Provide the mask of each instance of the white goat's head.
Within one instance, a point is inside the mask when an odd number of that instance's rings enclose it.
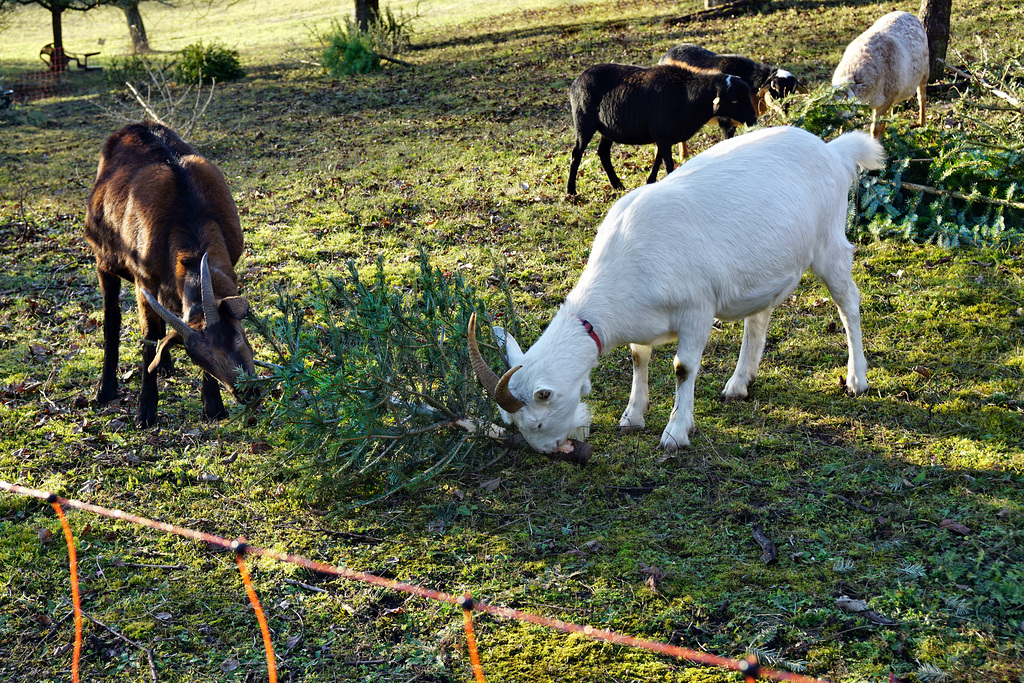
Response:
[[[497,403],[504,421],[517,427],[531,447],[540,453],[570,452],[574,449],[568,438],[585,438],[590,421],[590,410],[581,400],[582,395],[589,393],[590,385],[587,373],[582,379],[545,373],[543,377],[535,377],[538,363],[532,363],[514,339],[499,328],[495,328],[496,335],[504,338],[510,369],[500,377],[486,364],[478,348],[475,333],[475,312],[470,319],[468,330],[469,354],[475,374],[488,393]]]

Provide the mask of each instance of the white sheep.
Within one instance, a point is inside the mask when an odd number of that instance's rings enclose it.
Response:
[[[926,120],[925,110],[927,99],[926,87],[929,75],[929,52],[927,35],[921,22],[915,15],[901,11],[896,11],[885,15],[848,45],[832,79],[832,87],[841,88],[873,110],[871,135],[880,140],[885,130],[885,120],[880,121],[893,105],[911,98],[916,90],[919,107],[919,125],[924,127]]]
[[[510,336],[506,338],[508,358],[513,368],[499,378],[485,363],[471,334],[470,353],[476,375],[499,404],[504,421],[515,424],[535,451],[571,450],[568,434],[586,423],[589,413],[580,398],[590,391],[589,375],[603,352],[630,343],[633,360],[633,381],[629,402],[619,422],[622,433],[642,428],[648,403],[648,364],[652,346],[677,339],[675,407],[661,437],[661,446],[670,452],[688,444],[693,421],[694,384],[714,319],[746,319],[738,364],[723,393],[728,399],[745,397],[763,353],[770,314],[793,291],[808,268],[824,282],[837,306],[845,328],[849,354],[846,387],[857,396],[868,388],[861,335],[858,289],[850,276],[854,249],[845,236],[848,196],[858,168],[879,169],[885,160],[882,145],[861,131],[844,134],[828,144],[806,130],[778,126],[726,140],[701,153],[660,182],[631,191],[614,204],[601,225],[582,276],[537,342],[525,354]]]

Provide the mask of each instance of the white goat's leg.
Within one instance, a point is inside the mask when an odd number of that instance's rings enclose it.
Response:
[[[868,390],[868,381],[866,375],[867,363],[863,350],[860,313],[860,293],[850,274],[853,247],[847,249],[847,257],[823,259],[825,264],[812,264],[812,270],[825,284],[838,309],[839,314],[845,329],[848,349],[848,361],[846,385],[848,390],[855,395],[861,395]]]
[[[919,108],[919,117],[918,126],[922,127],[926,125],[927,84],[927,81],[919,86],[917,90],[917,97]]]
[[[673,452],[690,444],[689,433],[694,425],[694,389],[703,351],[710,333],[713,316],[701,317],[690,315],[686,323],[678,329],[679,345],[674,362],[676,381],[675,401],[671,415],[661,437],[660,446],[668,452]]]
[[[886,126],[886,121],[885,117],[887,113],[888,109],[882,111],[875,109],[877,110],[873,110],[871,127],[870,131],[872,136],[877,140],[881,140],[883,136]]]
[[[623,436],[638,431],[645,426],[644,415],[649,405],[649,386],[648,382],[649,374],[649,363],[652,351],[652,346],[630,344],[633,367],[632,386],[629,400],[627,406],[620,419],[619,426],[619,435]]]
[[[759,364],[763,354],[770,317],[774,309],[770,307],[745,318],[742,341],[737,365],[733,374],[725,386],[723,396],[728,400],[747,398],[748,393],[748,386],[756,377]]]

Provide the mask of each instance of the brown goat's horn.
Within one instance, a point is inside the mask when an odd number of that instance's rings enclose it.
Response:
[[[179,333],[183,339],[188,339],[190,335],[196,332],[191,327],[180,318],[160,304],[157,300],[148,290],[140,288],[144,296],[152,309],[173,329]]]
[[[202,306],[204,313],[206,327],[210,327],[220,322],[221,318],[219,313],[215,296],[213,289],[212,280],[208,263],[208,254],[204,253],[201,263],[200,270],[202,297]]]
[[[516,366],[499,378],[490,368],[483,359],[478,347],[475,334],[476,316],[475,312],[471,315],[467,333],[470,358],[475,374],[487,392],[498,404],[502,409],[509,413],[513,413],[522,408],[525,404],[510,393],[508,387],[511,376],[523,366]]]

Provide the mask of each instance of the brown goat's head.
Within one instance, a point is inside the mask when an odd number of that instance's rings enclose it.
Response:
[[[251,377],[255,372],[252,349],[246,337],[241,321],[249,313],[249,302],[244,296],[230,296],[217,300],[214,293],[207,257],[204,253],[200,268],[203,314],[202,328],[193,327],[160,304],[150,292],[142,290],[150,307],[174,330],[159,342],[156,355],[147,371],[154,372],[169,348],[178,343],[183,344],[187,353],[194,363],[215,378],[240,402],[250,405],[260,397],[258,391],[251,389],[242,393],[237,386],[240,370]]]

